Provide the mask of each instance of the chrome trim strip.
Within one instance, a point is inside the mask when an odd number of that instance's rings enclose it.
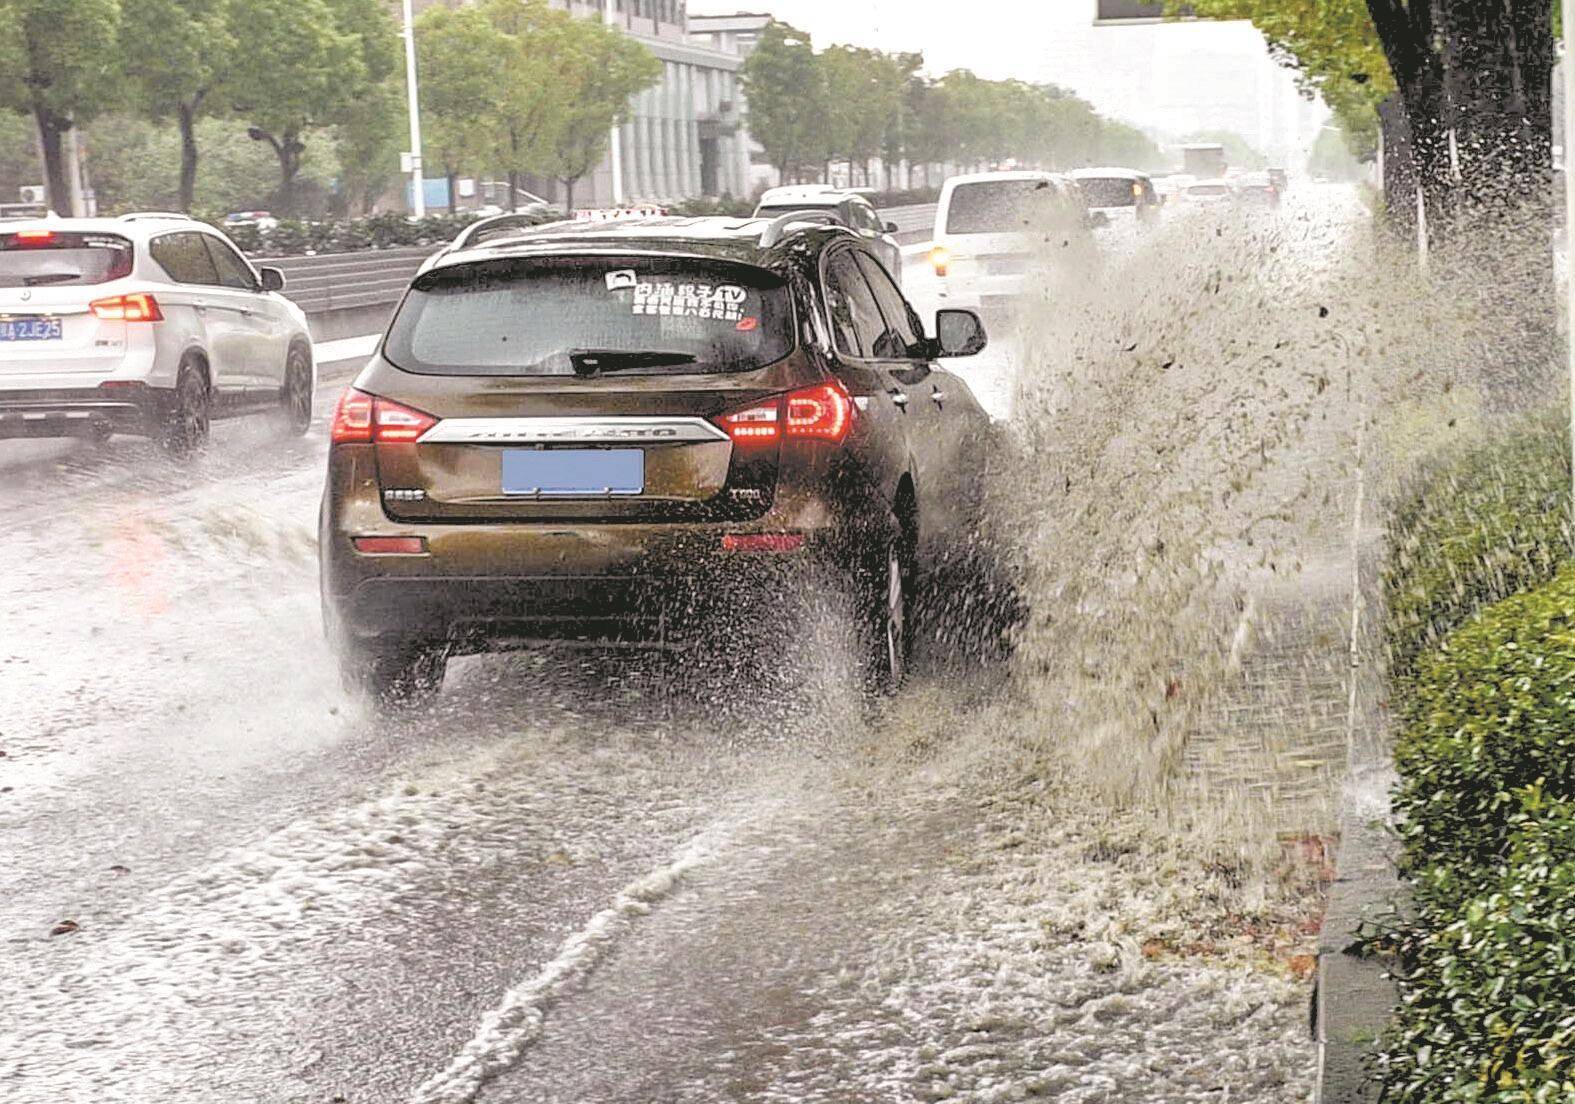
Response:
[[[601,444],[657,445],[729,440],[728,434],[719,427],[699,417],[505,417],[445,419],[429,429],[418,441],[423,444]]]

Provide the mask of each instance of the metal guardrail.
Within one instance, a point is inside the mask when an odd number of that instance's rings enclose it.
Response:
[[[286,278],[285,295],[311,314],[394,304],[399,299],[424,260],[435,251],[435,247],[421,246],[382,250],[368,250],[351,253],[269,259],[257,262],[282,270]]]
[[[440,247],[419,246],[382,250],[368,250],[349,253],[266,259],[259,258],[257,263],[280,269],[286,276],[285,295],[310,315],[390,305],[398,301],[422,262]],[[898,226],[898,238],[907,243],[924,239],[933,228],[936,206],[932,204],[884,209],[880,215]]]
[[[880,212],[882,218],[895,223],[898,228],[898,237],[906,237],[921,234],[927,239],[933,230],[938,207],[935,203],[885,209]],[[914,241],[923,240],[915,237]]]

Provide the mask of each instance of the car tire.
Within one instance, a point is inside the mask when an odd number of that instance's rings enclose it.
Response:
[[[910,602],[913,573],[904,541],[894,537],[886,543],[878,556],[874,557],[866,574],[865,591],[861,603],[860,631],[865,691],[872,697],[892,696],[900,689],[907,676],[911,637]]]
[[[449,652],[446,644],[410,640],[403,638],[378,638],[371,641],[342,642],[338,650],[339,667],[342,681],[348,691],[369,696],[381,707],[408,708],[420,705],[434,698],[440,691],[446,674]]]
[[[182,366],[178,375],[172,405],[165,417],[160,443],[169,455],[178,459],[185,459],[200,451],[208,443],[211,427],[211,396],[205,375],[196,364],[189,362]]]
[[[286,363],[285,381],[280,393],[280,406],[278,417],[283,432],[292,436],[304,436],[311,427],[314,397],[313,393],[310,355],[303,347],[297,345],[291,347]]]

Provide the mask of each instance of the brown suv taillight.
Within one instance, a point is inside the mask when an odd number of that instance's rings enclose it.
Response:
[[[775,445],[784,439],[821,441],[834,445],[841,445],[851,432],[855,408],[851,396],[839,381],[831,381],[797,390],[718,417],[714,420],[737,445],[745,447]]]
[[[366,443],[413,443],[440,420],[423,412],[385,398],[370,395],[353,388],[347,388],[337,404],[330,427],[331,444]]]

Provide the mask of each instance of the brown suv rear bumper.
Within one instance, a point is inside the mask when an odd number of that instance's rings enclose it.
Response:
[[[327,598],[335,610],[331,620],[350,636],[364,638],[395,636],[454,642],[458,651],[481,651],[512,643],[577,643],[640,646],[686,646],[709,634],[727,617],[757,618],[802,593],[791,581],[810,568],[809,560],[751,560],[721,564],[701,573],[632,577],[582,576],[455,576],[408,578],[382,576],[363,579],[346,596]]]

